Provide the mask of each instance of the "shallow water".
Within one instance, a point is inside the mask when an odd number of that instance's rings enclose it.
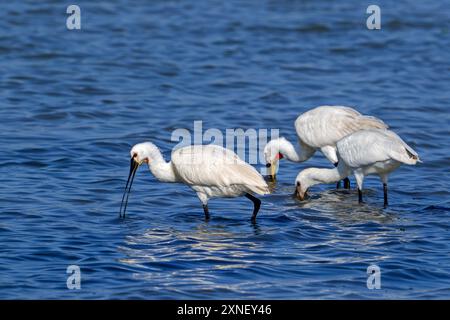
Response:
[[[370,32],[365,26],[367,4],[356,1],[329,3],[325,1],[169,1],[108,1],[100,4],[79,0],[82,13],[82,31],[68,31],[65,26],[65,5],[55,1],[24,1],[3,3],[0,12],[0,172],[2,179],[0,190],[0,298],[141,299],[280,298],[293,299],[450,298],[449,103],[449,10],[444,1],[425,3],[414,1],[378,2],[382,10],[382,30]],[[175,143],[169,139],[175,128],[193,128],[193,120],[203,120],[203,128],[276,128],[291,141],[295,140],[293,122],[299,113],[321,104],[348,105],[383,119],[419,153],[424,162],[415,167],[403,166],[390,177],[390,208],[382,209],[382,186],[377,178],[366,178],[365,205],[358,206],[356,191],[335,190],[332,185],[313,187],[310,200],[300,203],[291,196],[296,172],[308,166],[331,166],[320,154],[303,164],[282,163],[273,194],[264,197],[257,224],[250,224],[251,204],[247,199],[219,199],[210,201],[212,219],[206,223],[196,195],[184,185],[158,183],[143,167],[137,172],[126,220],[117,217],[128,169],[130,145],[152,139],[168,158]],[[366,289],[366,269],[373,263],[381,268],[381,290]],[[67,265],[79,265],[82,271],[81,290],[67,290]]]

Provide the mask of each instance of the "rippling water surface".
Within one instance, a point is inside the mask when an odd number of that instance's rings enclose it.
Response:
[[[422,2],[414,1],[378,2],[382,10],[382,30],[369,32],[365,25],[367,2],[289,1],[76,1],[82,12],[82,31],[66,30],[66,5],[58,1],[5,1],[0,11],[0,186],[0,298],[141,299],[177,298],[284,298],[288,299],[321,298],[450,298],[449,105],[450,96],[449,11],[446,1]],[[250,224],[251,204],[247,199],[220,199],[210,201],[212,219],[206,223],[196,195],[184,185],[158,183],[143,167],[137,174],[126,219],[118,219],[118,209],[128,170],[130,145],[150,139],[160,146],[167,159],[176,143],[169,138],[175,128],[193,129],[193,120],[203,120],[203,128],[276,128],[293,142],[295,138],[293,123],[298,114],[322,103],[355,106],[360,111],[382,118],[419,153],[424,162],[415,167],[403,166],[390,179],[390,208],[382,209],[382,189],[377,178],[366,179],[365,205],[358,206],[356,191],[335,190],[331,185],[313,187],[310,201],[300,203],[292,197],[294,177],[304,167],[330,165],[320,154],[304,164],[283,163],[273,194],[264,197],[257,224]],[[372,263],[382,268],[381,290],[366,289],[366,268]],[[73,264],[80,266],[82,274],[81,290],[66,289],[66,267]]]

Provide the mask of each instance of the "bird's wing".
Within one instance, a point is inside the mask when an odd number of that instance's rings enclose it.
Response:
[[[386,129],[388,126],[381,120],[375,117],[362,115],[357,111],[349,107],[341,106],[322,106],[311,110],[299,116],[295,123],[296,130],[299,137],[304,143],[316,148],[321,148],[325,146],[335,146],[337,142],[347,135],[360,130],[369,129]]]
[[[190,185],[195,185],[224,187],[234,185],[242,185],[248,187],[249,190],[259,194],[263,194],[270,193],[267,184],[255,168],[243,161],[232,151],[215,145],[195,145],[182,148],[177,150],[172,153],[172,163],[178,175],[182,181]]]
[[[384,134],[388,137],[391,142],[390,149],[390,153],[391,157],[400,162],[407,164],[416,164],[416,162],[420,161],[419,157],[417,152],[404,142],[397,134],[392,131],[388,130],[383,130]]]
[[[394,132],[384,129],[371,129],[369,130],[362,130],[354,133],[344,138],[337,143],[337,147],[339,156],[349,167],[356,168],[371,165],[375,163],[390,160],[394,160],[408,164],[415,164],[418,159],[417,153],[411,148],[399,137]]]

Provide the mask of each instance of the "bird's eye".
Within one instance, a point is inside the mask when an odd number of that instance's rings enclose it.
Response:
[[[300,186],[300,182],[298,180],[296,184],[297,186],[298,188]]]
[[[134,153],[133,156],[133,158],[136,158],[137,157],[137,153]]]
[[[267,167],[265,168],[270,168],[271,167],[271,163],[267,163],[265,166]]]

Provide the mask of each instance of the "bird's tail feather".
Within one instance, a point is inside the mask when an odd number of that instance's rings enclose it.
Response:
[[[260,195],[270,194],[270,191],[268,186],[265,182],[265,185],[249,185],[248,188],[253,192]]]
[[[247,164],[243,165],[239,165],[234,172],[238,172],[242,184],[244,185],[254,193],[262,195],[270,193],[269,187],[264,179],[258,171],[253,167]]]

